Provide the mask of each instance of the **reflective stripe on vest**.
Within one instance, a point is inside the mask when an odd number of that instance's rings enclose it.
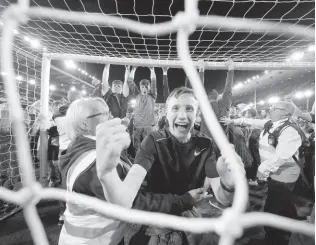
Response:
[[[91,241],[94,244],[118,244],[124,235],[119,228],[120,222],[104,216],[89,208],[80,205],[76,203],[67,202],[66,206],[64,226],[64,231],[60,240],[65,240],[72,241],[74,237],[81,244],[90,244]],[[67,191],[73,192],[73,187],[77,178],[95,162],[96,156],[96,152],[94,149],[83,154],[76,160],[68,171],[67,176]],[[69,244],[66,241],[65,244]]]

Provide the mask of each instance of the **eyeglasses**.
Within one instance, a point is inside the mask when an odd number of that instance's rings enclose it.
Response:
[[[285,109],[281,108],[271,107],[270,112],[274,111],[275,110],[280,110],[287,111]]]
[[[110,113],[105,111],[103,112],[97,113],[89,116],[86,118],[91,118],[96,117],[101,115],[105,116],[109,116],[107,117],[110,118],[112,117]]]

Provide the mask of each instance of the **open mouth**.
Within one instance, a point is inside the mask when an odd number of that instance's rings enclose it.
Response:
[[[187,129],[189,125],[186,123],[174,123],[175,128],[183,129]]]

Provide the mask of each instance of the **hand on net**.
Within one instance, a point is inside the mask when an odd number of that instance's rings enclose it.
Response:
[[[204,72],[205,68],[204,62],[202,61],[198,61],[198,64],[199,72]]]
[[[134,78],[137,67],[135,66],[133,66],[130,74],[130,77]]]
[[[220,122],[224,124],[225,125],[227,125],[233,122],[233,120],[227,117],[221,117],[220,120]]]
[[[125,67],[125,79],[126,81],[129,76],[130,74],[130,67],[131,66],[127,65]]]
[[[97,126],[96,133],[96,159],[97,173],[99,178],[103,177],[106,173],[111,171],[111,170],[115,169],[120,160],[120,155],[122,151],[129,146],[130,142],[130,137],[126,130],[126,126],[122,125],[121,119],[115,118],[102,123]]]
[[[228,70],[233,70],[234,68],[234,61],[232,59],[228,59],[226,62],[226,66],[228,67]]]
[[[106,64],[105,67],[106,70],[109,70],[110,68],[110,64]]]
[[[232,162],[228,161],[228,158],[225,153],[222,153],[222,156],[218,158],[217,163],[217,171],[223,184],[227,187],[231,189],[234,189],[235,184],[234,179],[235,172],[232,171],[232,165],[234,164],[238,170],[239,171],[245,176],[245,172],[244,165],[239,155],[235,152],[235,157],[234,157],[237,161]],[[230,146],[234,149],[233,145]]]

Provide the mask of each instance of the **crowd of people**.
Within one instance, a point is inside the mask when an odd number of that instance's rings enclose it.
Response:
[[[138,88],[133,78],[138,67],[126,67],[124,81],[113,80],[110,87],[109,78],[110,65],[105,65],[101,83],[94,82],[95,89],[91,98],[81,98],[80,91],[68,91],[67,101],[55,101],[50,104],[50,125],[47,130],[48,138],[48,150],[47,154],[49,186],[63,188],[71,192],[84,194],[128,208],[170,214],[189,218],[201,216],[196,206],[213,198],[224,207],[229,207],[233,200],[235,183],[227,157],[220,152],[204,120],[205,115],[201,115],[197,98],[194,92],[189,86],[177,88],[170,92],[168,84],[168,69],[163,68],[163,95],[165,102],[165,109],[155,110],[157,94],[156,76],[154,68],[150,67],[150,79],[140,80]],[[302,112],[292,101],[293,95],[289,95],[269,108],[264,108],[258,113],[256,109],[243,104],[233,105],[232,89],[234,77],[234,62],[230,60],[227,64],[228,71],[224,91],[221,98],[216,90],[210,90],[207,94],[211,105],[228,139],[235,151],[239,169],[247,178],[250,186],[257,186],[267,183],[268,189],[264,211],[295,219],[299,219],[292,197],[295,186],[301,184],[312,196],[314,192],[315,158],[314,129],[315,117],[314,106],[312,112]],[[82,244],[129,244],[134,245],[151,244],[201,244],[202,235],[147,226],[124,223],[104,216],[93,210],[74,203],[60,203],[60,224],[63,224],[59,240],[59,245]],[[277,245],[298,244],[298,240],[307,245],[315,242],[306,237],[299,239],[299,235],[265,226],[265,238],[262,244]],[[40,144],[38,139],[41,123],[46,119],[35,109],[36,117],[33,121],[26,119],[29,130],[33,161],[38,162],[37,150]],[[11,125],[5,126],[4,113],[8,110],[2,109],[1,114],[1,135],[6,130],[11,130]],[[0,164],[1,179],[6,173],[6,165]],[[134,108],[129,107],[129,102],[133,97],[136,102]],[[204,84],[204,69],[200,67],[199,72]],[[27,109],[36,108],[37,104]]]

